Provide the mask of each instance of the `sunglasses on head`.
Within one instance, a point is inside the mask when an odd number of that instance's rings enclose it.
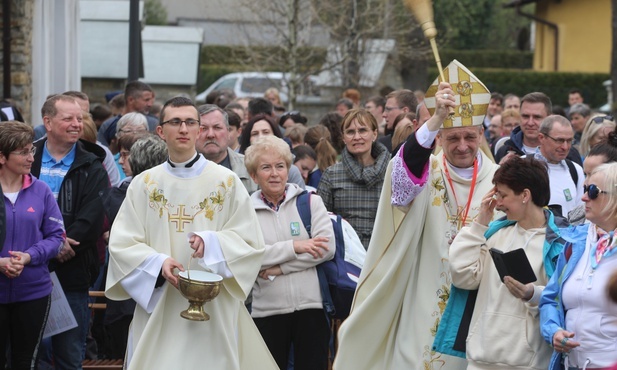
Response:
[[[608,121],[612,121],[614,120],[613,116],[609,115],[605,115],[607,116],[598,116],[593,118],[592,121],[593,122],[597,124],[600,124],[606,120]]]
[[[300,111],[295,110],[293,111],[288,111],[282,114],[284,115],[281,116],[289,116],[296,115],[300,115]]]
[[[588,194],[589,199],[593,200],[597,198],[601,193],[606,194],[608,194],[608,192],[600,189],[597,185],[593,184],[589,184],[591,185],[584,185],[583,188],[584,193]]]

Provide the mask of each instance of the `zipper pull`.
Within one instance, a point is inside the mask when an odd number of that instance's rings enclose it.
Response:
[[[591,290],[592,286],[593,276],[595,271],[593,268],[588,276],[587,281],[587,289],[590,290]]]

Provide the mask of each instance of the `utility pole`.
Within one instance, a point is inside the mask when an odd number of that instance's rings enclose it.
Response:
[[[128,65],[128,81],[134,81],[139,79],[140,75],[141,51],[140,35],[141,27],[139,20],[139,0],[130,0],[129,30],[129,42]]]

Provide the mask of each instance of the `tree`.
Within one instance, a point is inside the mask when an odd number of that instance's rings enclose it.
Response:
[[[144,9],[145,16],[145,20],[147,25],[167,25],[167,11],[165,7],[161,2],[161,0],[145,0]]]
[[[503,8],[504,1],[486,0],[434,0],[435,20],[439,33],[442,45],[448,48],[461,50],[480,49],[516,49],[518,33],[523,29],[528,28],[531,23],[528,19],[515,15],[511,8],[507,9]],[[532,8],[536,5],[528,5]]]
[[[251,50],[242,54],[251,56],[241,61],[252,66],[288,72],[287,83],[289,90],[289,110],[295,105],[297,91],[309,75],[317,74],[322,71],[336,69],[341,78],[342,88],[358,87],[360,83],[360,72],[368,45],[376,45],[368,40],[387,38],[397,40],[397,53],[403,53],[413,50],[415,54],[422,53],[424,46],[418,43],[417,38],[410,37],[417,26],[409,13],[403,9],[402,3],[398,0],[303,0],[246,0],[242,5],[250,9],[255,18],[254,23],[264,25],[263,31],[256,38],[253,24],[245,22],[246,48]],[[315,46],[315,34],[329,39],[329,57],[324,64],[324,49]],[[268,38],[273,39],[277,47],[276,53],[270,48],[258,48],[257,45],[263,45]]]

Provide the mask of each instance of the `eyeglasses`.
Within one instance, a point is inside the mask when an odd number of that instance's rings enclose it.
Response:
[[[605,115],[607,116],[598,116],[593,118],[592,121],[593,123],[600,124],[604,122],[605,120],[610,121],[614,121],[614,120],[613,116],[609,115]]]
[[[394,110],[395,110],[399,109],[397,110],[403,109],[400,107],[391,107],[385,106],[384,108],[384,112],[390,112]]]
[[[28,157],[30,155],[34,156],[36,154],[37,150],[37,148],[35,147],[30,148],[32,149],[26,149],[19,151],[14,151],[10,153],[13,154],[19,155],[24,157]]]
[[[193,119],[188,118],[190,119],[183,120],[176,118],[175,118],[160,123],[161,126],[167,124],[168,124],[173,127],[180,127],[183,123],[188,127],[195,127],[199,124],[199,120]]]
[[[127,159],[130,155],[130,151],[120,151],[120,157],[124,159]]]
[[[296,110],[292,111],[289,111],[282,114],[282,117],[296,115],[300,115],[300,111]]]
[[[574,138],[567,139],[559,138],[554,138],[547,134],[545,134],[543,135],[554,141],[556,144],[561,145],[566,144],[570,146],[571,145],[572,145]]]
[[[595,199],[600,195],[598,194],[608,194],[608,192],[600,189],[595,184],[592,184],[588,185],[584,185],[583,188],[584,193],[587,193],[590,200],[594,200]]]
[[[348,138],[354,138],[358,133],[360,137],[365,138],[369,135],[371,131],[367,128],[359,128],[358,130],[350,129],[345,130],[344,133]]]

